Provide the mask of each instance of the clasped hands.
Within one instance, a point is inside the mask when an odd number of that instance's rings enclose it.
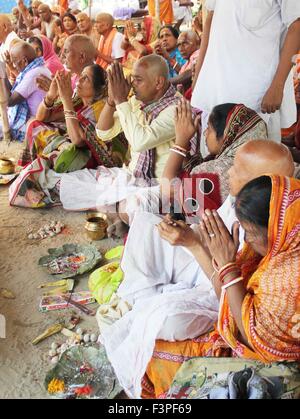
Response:
[[[172,246],[182,246],[187,248],[192,251],[199,247],[205,248],[209,250],[211,256],[220,268],[228,263],[235,261],[239,245],[239,222],[234,223],[232,233],[231,235],[218,213],[215,211],[206,210],[200,223],[200,225],[196,231],[194,230],[183,221],[174,221],[169,214],[165,217],[161,223],[157,225],[158,230],[161,238],[168,241]]]

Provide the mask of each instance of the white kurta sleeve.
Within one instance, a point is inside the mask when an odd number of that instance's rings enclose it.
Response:
[[[206,0],[205,2],[205,6],[208,11],[214,11],[215,9],[215,7],[217,0]]]
[[[298,0],[276,0],[279,2],[281,9],[281,15],[283,23],[288,27],[292,24],[295,20],[300,19],[300,1]]]

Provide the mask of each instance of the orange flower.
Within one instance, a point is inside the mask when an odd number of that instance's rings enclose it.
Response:
[[[81,387],[76,388],[74,392],[75,392],[75,394],[79,396],[84,395],[90,395],[92,391],[92,387],[89,385],[85,385],[87,386]]]

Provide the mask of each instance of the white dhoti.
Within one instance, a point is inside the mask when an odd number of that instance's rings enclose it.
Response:
[[[159,212],[159,186],[149,187],[143,179],[137,179],[127,170],[123,168],[107,168],[101,165],[97,170],[87,169],[61,175],[60,188],[60,200],[65,210],[79,211],[91,209],[103,210],[114,213],[116,212],[116,203],[127,200],[127,204],[126,209],[131,220],[135,212],[139,210],[142,211]]]
[[[131,226],[122,261],[121,267],[124,272],[124,279],[119,288],[117,293],[119,297],[133,305],[133,309],[111,326],[103,331],[100,339],[105,346],[108,357],[113,366],[121,385],[130,397],[140,397],[141,389],[141,380],[151,358],[156,339],[162,339],[170,341],[183,340],[201,335],[211,329],[217,318],[218,312],[218,301],[211,283],[202,270],[192,255],[182,247],[175,247],[161,239],[155,226],[162,219],[149,213],[137,213]]]

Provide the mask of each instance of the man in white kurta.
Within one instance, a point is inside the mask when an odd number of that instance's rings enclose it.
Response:
[[[292,56],[299,50],[300,42],[300,0],[206,0],[206,7],[209,11],[206,29],[209,36],[207,49],[204,41],[201,61],[205,58],[201,67],[199,59],[198,77],[194,83],[194,89],[192,99],[192,105],[204,111],[208,115],[214,106],[227,102],[242,103],[260,113],[268,125],[269,138],[277,141],[281,141],[280,128],[289,128],[296,120],[296,107],[291,73],[292,63]]]

